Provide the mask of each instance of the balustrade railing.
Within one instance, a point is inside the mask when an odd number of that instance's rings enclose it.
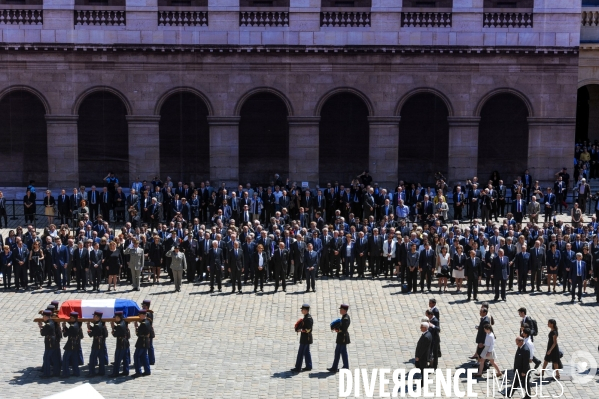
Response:
[[[0,24],[7,25],[43,25],[43,11],[40,6],[40,9],[16,8],[0,9]]]
[[[87,26],[91,25],[108,26],[126,26],[126,14],[125,10],[105,9],[83,9],[81,10],[75,10],[74,15],[75,25],[80,25]]]
[[[369,27],[371,24],[371,14],[369,8],[360,9],[356,8],[350,10],[346,9],[328,8],[329,9],[323,8],[320,17],[321,15],[320,27]]]
[[[269,9],[263,9],[241,10],[239,14],[239,25],[243,27],[289,27],[289,12],[287,8],[271,8]]]
[[[581,18],[581,26],[586,27],[595,27],[599,26],[599,7],[582,7]]]
[[[483,27],[488,28],[492,27],[499,28],[533,28],[533,14],[532,10],[520,11],[516,10],[508,11],[499,10],[497,11],[484,12]]]
[[[401,21],[401,27],[439,27],[446,28],[452,26],[452,14],[451,10],[420,11],[412,11],[408,10],[402,12]]]
[[[208,11],[204,10],[183,11],[179,10],[158,10],[158,26],[208,26]]]

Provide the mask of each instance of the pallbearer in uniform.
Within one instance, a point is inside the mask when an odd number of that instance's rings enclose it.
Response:
[[[79,312],[71,312],[68,324],[63,322],[63,336],[67,338],[67,341],[64,347],[62,377],[66,378],[70,377],[69,370],[71,366],[74,376],[80,376],[79,367],[79,362],[81,326],[78,320]]]
[[[99,361],[99,371],[98,375],[102,376],[105,375],[106,358],[105,349],[105,338],[106,340],[104,322],[101,320],[103,313],[99,311],[95,311],[93,315],[93,326],[90,325],[90,322],[87,323],[87,331],[89,336],[92,337],[92,344],[89,362],[89,372],[86,376],[91,378],[96,376],[96,365]]]
[[[123,371],[122,376],[129,376],[129,364],[127,355],[129,347],[129,332],[127,324],[123,318],[123,311],[116,311],[114,316],[116,320],[115,322],[111,322],[112,334],[116,339],[116,345],[113,370],[111,377],[118,377],[121,362],[123,366]]]
[[[44,338],[45,347],[42,370],[44,375],[40,378],[50,378],[51,376],[58,377],[60,376],[60,369],[59,352],[55,351],[58,344],[56,340],[55,324],[51,318],[53,314],[52,310],[43,310],[43,322],[38,322],[40,329],[40,333]]]
[[[343,363],[343,369],[349,369],[349,364],[347,350],[347,346],[350,342],[350,337],[348,331],[350,324],[350,318],[347,313],[349,305],[345,304],[341,304],[339,309],[341,316],[341,324],[340,329],[336,329],[337,335],[334,362],[331,368],[327,369],[331,372],[335,374],[338,370],[338,364],[341,356]]]
[[[310,346],[313,342],[312,332],[313,324],[313,320],[309,312],[310,308],[310,304],[302,304],[301,311],[304,316],[298,324],[296,324],[296,332],[301,332],[300,339],[300,344],[297,357],[295,368],[291,370],[293,372],[308,371],[312,370],[312,362],[310,350]],[[306,366],[305,368],[301,368],[304,359],[305,357]]]
[[[134,360],[136,373],[132,376],[135,378],[142,376],[150,375],[151,373],[148,355],[149,342],[151,333],[151,326],[150,322],[146,317],[147,311],[143,308],[139,313],[140,322],[135,322],[137,338],[137,341],[135,347]],[[142,364],[145,372],[142,375]]]
[[[154,313],[150,311],[151,300],[147,299],[142,301],[142,309],[147,310],[146,317],[150,322],[151,329],[150,344],[149,342],[148,356],[150,365],[155,365],[155,357],[153,343],[153,339],[155,338],[155,334],[153,326],[154,320]]]

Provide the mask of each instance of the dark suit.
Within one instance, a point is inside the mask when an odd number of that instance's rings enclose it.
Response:
[[[279,282],[282,281],[282,286],[284,292],[286,289],[286,275],[288,266],[289,252],[287,249],[280,250],[278,247],[274,252],[273,258],[274,266],[275,292],[278,292]]]
[[[215,278],[217,279],[218,289],[221,290],[222,270],[225,262],[225,258],[222,249],[218,247],[214,248],[212,247],[209,252],[208,257],[208,265],[210,268],[210,274],[211,278],[210,283],[210,291],[214,291],[214,282]]]
[[[526,214],[526,201],[523,199],[519,200],[514,200],[512,204],[512,212],[517,223],[521,223],[523,218]]]
[[[56,265],[57,269],[53,269],[56,274],[55,280],[57,284],[59,290],[63,289],[67,282],[66,273],[68,265],[69,259],[69,250],[67,246],[61,244],[60,249],[56,245],[52,250],[52,260],[53,266]]]
[[[73,254],[73,268],[75,268],[77,284],[77,290],[81,289],[85,290],[87,277],[86,276],[86,271],[89,267],[90,259],[89,254],[87,248],[81,248],[81,255],[79,248],[75,248]]]
[[[415,366],[420,369],[421,377],[421,386],[425,385],[424,384],[424,370],[428,365],[428,361],[433,339],[430,331],[425,331],[421,336],[418,341],[415,354]]]
[[[27,274],[28,268],[28,260],[29,252],[26,246],[23,243],[20,249],[17,245],[12,251],[12,261],[13,269],[15,280],[15,287],[17,290],[21,287],[27,290],[28,286],[28,278]],[[22,264],[18,263],[22,261]]]
[[[358,275],[357,278],[364,277],[364,273],[366,261],[368,253],[368,239],[365,237],[357,239],[354,246],[356,262]]]
[[[527,374],[530,369],[530,352],[525,345],[518,348],[515,355],[514,366],[514,378],[512,386],[508,393],[508,396],[511,397],[515,388],[522,388],[525,390],[524,397],[526,399],[530,399],[529,393],[529,375]]]
[[[421,276],[420,283],[421,293],[424,289],[424,282],[426,278],[427,288],[430,292],[431,288],[432,273],[436,265],[436,258],[435,251],[429,248],[428,250],[425,249],[420,252],[419,263],[419,267],[421,270]]]
[[[482,276],[482,262],[479,258],[475,256],[473,261],[471,257],[466,260],[465,265],[465,275],[467,278],[467,296],[469,301],[472,293],[475,301],[477,300],[478,286],[478,279],[481,274]]]
[[[518,274],[518,292],[526,292],[527,276],[528,272],[530,269],[530,254],[526,252],[521,252],[520,254],[516,255],[514,263],[514,267]]]
[[[57,199],[57,207],[60,214],[61,222],[61,224],[69,223],[68,222],[69,217],[70,219],[71,211],[71,202],[69,196],[65,194],[63,197],[63,195],[59,195]]]
[[[92,250],[89,255],[90,264],[92,279],[92,285],[94,290],[99,289],[101,280],[102,272],[102,266],[103,252],[100,250],[96,251]]]
[[[256,251],[253,256],[252,263],[255,275],[254,287],[254,291],[256,291],[258,286],[258,282],[260,282],[260,286],[261,292],[263,289],[264,281],[267,268],[268,261],[268,257],[266,251],[260,252]],[[259,266],[260,258],[262,258],[262,268],[260,271]]]
[[[314,251],[306,251],[305,256],[305,270],[306,278],[307,290],[309,290],[311,285],[311,289],[315,290],[315,279],[317,275],[318,271],[319,253],[313,250]],[[313,268],[313,270],[309,269]]]
[[[241,246],[243,251],[244,271],[245,276],[244,277],[244,283],[247,284],[248,280],[253,281],[254,277],[255,270],[253,269],[252,264],[253,255],[255,251],[256,244],[253,242],[248,243],[244,242]]]
[[[235,292],[235,284],[241,293],[242,286],[241,279],[242,275],[242,271],[245,267],[244,256],[244,252],[242,248],[234,249],[234,248],[229,251],[228,260],[229,260],[228,265],[230,269],[231,276],[232,292]]]
[[[501,296],[502,300],[506,300],[506,282],[509,276],[509,258],[505,254],[502,258],[498,256],[494,258],[493,263],[493,271],[495,294],[495,300],[498,300],[500,293],[500,287],[501,289]]]
[[[87,201],[90,212],[90,220],[96,220],[98,213],[100,202],[100,192],[96,190],[90,190],[87,194],[88,201],[87,199]]]
[[[544,248],[536,248],[534,247],[529,250],[530,256],[531,283],[531,291],[535,291],[535,281],[537,291],[541,291],[541,276],[543,268],[546,264],[546,254]]]
[[[383,251],[383,241],[382,236],[378,235],[371,235],[368,239],[368,253],[369,265],[372,275],[373,279],[379,275],[380,269],[381,258]]]
[[[578,288],[578,298],[581,302],[582,294],[582,289],[583,281],[587,273],[587,265],[585,261],[580,261],[576,260],[572,262],[570,269],[570,278],[572,282],[572,291],[571,289],[572,297],[572,301],[574,301],[576,292],[576,288]],[[13,263],[14,266],[14,260]]]
[[[102,192],[100,195],[100,207],[102,215],[104,220],[109,221],[110,221],[110,211],[112,208],[112,197],[110,193],[106,192],[107,193]]]
[[[431,352],[429,356],[432,360],[431,364],[431,368],[436,369],[438,365],[438,359],[440,351],[440,331],[439,321],[436,316],[433,315],[433,317],[429,319],[429,331],[432,336],[431,348],[430,350]]]

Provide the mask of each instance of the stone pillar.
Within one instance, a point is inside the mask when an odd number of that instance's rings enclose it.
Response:
[[[210,132],[210,179],[213,186],[220,185],[221,182],[225,182],[228,187],[236,187],[239,183],[239,125],[240,117],[222,117],[208,116],[208,121]]]
[[[320,116],[315,117],[288,117],[289,129],[289,177],[291,182],[296,181],[301,187],[301,182],[308,182],[311,187],[315,187],[319,182],[319,128]]]
[[[564,166],[571,170],[572,161],[574,154],[574,147],[572,144],[572,140],[575,134],[575,118],[557,118],[527,117],[529,132],[528,155],[528,168],[531,175],[543,185],[552,184],[555,179],[554,174],[560,170]]]
[[[160,116],[154,115],[127,115],[128,129],[129,163],[129,182],[136,181],[137,175],[143,180],[150,180],[156,175],[160,175],[159,129]]]
[[[368,116],[369,126],[369,173],[373,178],[373,182],[377,182],[382,187],[386,187],[392,190],[398,183],[399,128],[400,116]]]
[[[588,85],[589,99],[588,103],[589,107],[588,133],[588,137],[590,141],[594,141],[595,139],[599,139],[599,88],[595,85]]]
[[[69,192],[73,187],[79,187],[78,156],[78,150],[77,115],[46,115],[47,129],[48,165],[48,187],[54,190],[64,188]]]
[[[478,134],[480,117],[453,117],[448,117],[449,127],[448,169],[448,174],[447,179],[450,186],[459,181],[464,183],[466,179],[470,179],[477,175],[478,153]]]

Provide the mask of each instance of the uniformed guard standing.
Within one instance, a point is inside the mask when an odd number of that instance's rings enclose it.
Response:
[[[151,333],[151,325],[149,321],[146,317],[147,311],[143,308],[139,313],[140,322],[135,322],[137,338],[134,355],[135,371],[134,378],[151,374],[150,366],[148,356],[149,341]],[[142,375],[142,364],[145,372]]]
[[[59,354],[56,350],[57,345],[56,340],[55,323],[51,318],[53,314],[52,310],[47,309],[43,311],[43,322],[38,322],[40,329],[40,333],[44,338],[45,347],[42,370],[43,370],[43,375],[41,378],[60,377],[60,367]],[[53,371],[52,376],[51,371]]]
[[[348,331],[350,324],[350,318],[347,313],[349,305],[345,304],[341,304],[339,310],[340,314],[342,315],[341,320],[341,329],[334,329],[337,333],[335,354],[333,366],[327,370],[335,374],[338,370],[338,364],[341,356],[343,363],[343,369],[349,369],[349,364],[347,350],[347,346],[350,342],[350,337]]]
[[[103,313],[99,311],[95,311],[93,315],[93,328],[88,321],[87,326],[88,330],[87,331],[89,336],[92,337],[92,345],[89,360],[89,372],[86,377],[92,378],[96,376],[95,370],[97,362],[99,362],[99,375],[101,376],[105,375],[106,358],[105,355],[105,333],[104,322],[101,320]]]
[[[113,373],[109,376],[114,377],[118,377],[121,363],[123,364],[123,371],[122,376],[129,376],[129,364],[127,356],[127,352],[129,348],[129,332],[127,323],[123,318],[123,311],[116,311],[114,316],[117,322],[111,321],[112,334],[116,339],[116,346],[114,360]]]
[[[78,377],[80,375],[79,368],[79,353],[81,342],[81,326],[78,320],[79,312],[71,312],[67,328],[67,323],[63,323],[63,335],[68,339],[64,347],[62,378],[70,378],[69,366],[73,371],[73,375]]]
[[[51,359],[57,362],[56,368],[60,371],[62,368],[62,364],[60,346],[60,341],[62,337],[61,328],[59,322],[53,322],[54,327],[55,331],[55,341],[56,345],[54,347],[55,355]],[[52,316],[55,316],[57,313],[55,305],[52,304],[47,306],[47,310],[51,311]],[[56,302],[58,304],[57,300],[52,302],[52,303]]]
[[[146,317],[150,322],[151,329],[150,342],[148,352],[148,356],[150,365],[155,365],[155,356],[153,344],[153,339],[155,338],[155,334],[153,326],[154,320],[154,313],[150,309],[151,300],[146,299],[142,301],[142,309],[147,310]]]
[[[295,368],[291,370],[293,372],[308,371],[312,370],[312,362],[310,350],[310,346],[313,342],[312,330],[313,326],[313,320],[309,312],[310,308],[310,304],[302,304],[301,311],[304,316],[302,322],[299,326],[296,326],[296,332],[301,332],[300,339],[300,344],[297,357]],[[305,368],[301,368],[304,359],[305,357],[306,366]]]

